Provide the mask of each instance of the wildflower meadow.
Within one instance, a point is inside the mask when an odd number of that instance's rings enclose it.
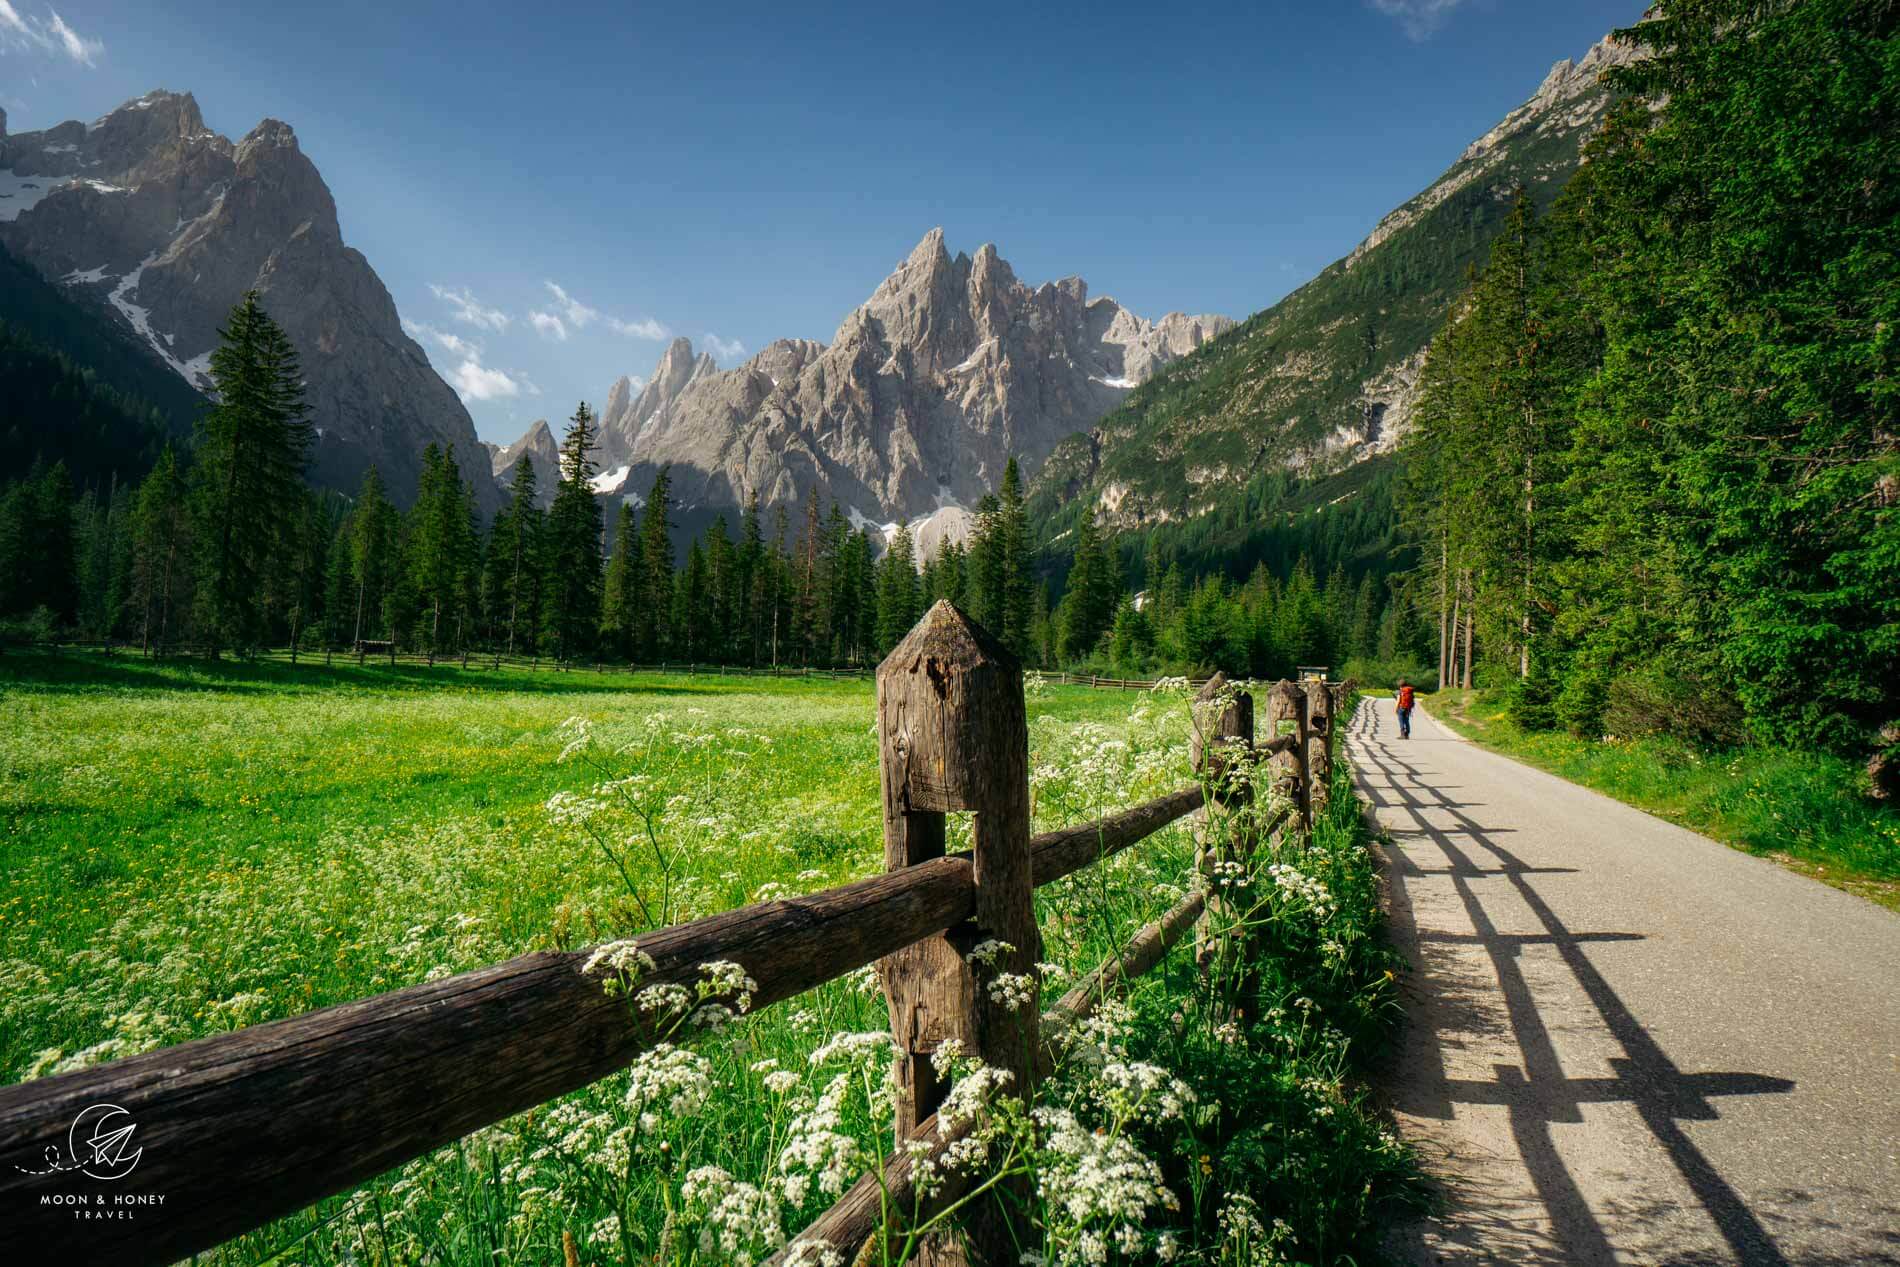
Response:
[[[890,1156],[891,1053],[885,1004],[871,969],[756,1013],[743,967],[709,961],[696,987],[642,984],[642,932],[748,903],[825,888],[883,869],[872,694],[868,683],[273,665],[154,665],[130,659],[8,657],[0,666],[0,1080],[18,1082],[451,974],[538,948],[594,948],[587,972],[669,1034],[624,1072],[475,1134],[358,1189],[200,1256],[215,1264],[759,1263],[784,1250],[792,1263],[843,1263],[840,1248],[797,1239],[810,1219]],[[938,1163],[971,1179],[961,1203],[1012,1201],[1024,1264],[1365,1262],[1387,1214],[1420,1200],[1415,1162],[1359,1089],[1397,1022],[1397,958],[1382,938],[1374,861],[1342,761],[1330,805],[1313,828],[1215,872],[1228,922],[1170,957],[1061,1037],[1052,1072],[1027,1104],[1006,1075],[953,1048],[937,1057],[954,1088],[939,1117],[967,1133]],[[1178,684],[1133,696],[1051,685],[1029,679],[1032,796],[1038,830],[1087,819],[1188,783],[1189,697]],[[1196,831],[1236,830],[1273,807],[1265,794],[1226,826],[1187,820],[1037,893],[1044,956],[1033,975],[987,974],[993,1000],[1042,1008],[1193,883]],[[872,1262],[909,1262],[948,1218],[873,1244]],[[1247,970],[1232,968],[1226,946],[1252,941]],[[980,976],[999,946],[969,952]]]

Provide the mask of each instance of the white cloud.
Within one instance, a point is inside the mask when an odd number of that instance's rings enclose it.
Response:
[[[1426,40],[1439,29],[1451,12],[1460,6],[1465,0],[1368,0],[1370,7],[1379,13],[1397,20],[1408,36],[1415,41]]]
[[[516,397],[523,392],[522,383],[505,371],[483,366],[475,358],[467,358],[447,378],[464,401],[484,401]]]
[[[625,336],[657,341],[667,339],[671,333],[667,327],[658,321],[649,318],[638,321],[627,321],[616,318],[609,318],[609,326],[615,333]]]
[[[447,354],[455,363],[452,369],[438,372],[453,387],[464,402],[514,398],[522,395],[539,396],[541,391],[521,370],[504,370],[483,364],[484,350],[480,343],[427,323],[404,318],[401,326],[411,336]]]
[[[11,38],[32,37],[32,30],[7,0],[0,0],[0,32],[5,32]]]
[[[102,41],[84,38],[72,29],[56,11],[48,10],[53,15],[49,30],[59,42],[63,50],[73,61],[85,64],[90,67],[95,65],[95,57],[105,52]]]
[[[547,289],[555,298],[556,304],[567,323],[577,330],[582,329],[601,316],[599,311],[570,296],[561,286],[550,280],[544,283]]]
[[[554,298],[558,314],[531,314],[531,319],[539,331],[558,340],[564,340],[568,330],[580,331],[597,320],[604,320],[609,329],[618,335],[657,341],[667,339],[671,333],[665,325],[651,318],[632,321],[609,315],[575,297],[553,280],[544,281],[545,287]]]
[[[505,331],[512,320],[509,316],[498,309],[488,307],[480,303],[467,288],[449,288],[431,282],[430,289],[435,296],[451,306],[454,319],[473,326],[498,332]]]
[[[742,342],[735,340],[728,340],[708,331],[704,340],[705,347],[712,352],[716,358],[722,361],[736,361],[743,358],[746,350]]]
[[[413,337],[434,344],[452,355],[479,358],[482,350],[479,344],[429,324],[404,318],[402,322],[404,330]]]
[[[82,36],[69,25],[57,11],[48,8],[49,19],[22,15],[9,0],[0,0],[0,52],[39,52],[65,56],[75,63],[93,67],[105,48],[102,41]]]

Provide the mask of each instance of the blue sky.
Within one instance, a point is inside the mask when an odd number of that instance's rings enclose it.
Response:
[[[1145,317],[1176,309],[1243,316],[1266,306],[1350,249],[1384,213],[1428,184],[1475,138],[1533,91],[1551,64],[1641,16],[1642,0],[1302,0],[1298,3],[645,5],[362,3],[0,0],[0,100],[14,132],[97,115],[154,87],[194,92],[210,125],[236,140],[266,115],[289,121],[335,193],[346,239],[369,257],[444,376],[461,388],[482,437],[507,442],[537,416],[563,417],[622,373],[648,375],[668,335],[685,335],[729,365],[777,336],[826,339],[929,228],[942,224],[953,252],[992,241],[1027,282],[1078,274]]]

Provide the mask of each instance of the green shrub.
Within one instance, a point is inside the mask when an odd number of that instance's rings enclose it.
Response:
[[[1514,724],[1525,730],[1552,730],[1558,727],[1558,716],[1554,705],[1557,692],[1557,682],[1545,672],[1518,679],[1511,687],[1507,699],[1507,715]]]
[[[1607,676],[1593,669],[1580,669],[1563,677],[1553,704],[1555,721],[1564,729],[1579,737],[1596,738],[1604,733],[1604,714],[1608,703],[1609,683]]]
[[[1619,677],[1608,686],[1603,721],[1608,731],[1618,736],[1666,735],[1709,746],[1737,746],[1748,738],[1741,706],[1736,695],[1694,667],[1658,660]]]

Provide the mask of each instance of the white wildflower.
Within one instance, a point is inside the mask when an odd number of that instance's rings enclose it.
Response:
[[[693,1117],[702,1109],[714,1090],[710,1063],[698,1053],[661,1044],[637,1057],[630,1069],[626,1103],[633,1110],[642,1132],[651,1133],[667,1121]]]

